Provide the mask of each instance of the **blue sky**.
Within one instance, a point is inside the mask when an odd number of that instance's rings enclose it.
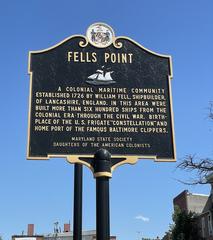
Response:
[[[73,166],[69,164],[63,159],[53,159],[49,161],[26,161],[26,154],[29,78],[27,72],[29,51],[45,49],[74,34],[84,34],[90,24],[100,21],[109,24],[114,30],[117,36],[124,35],[133,39],[145,47],[158,53],[172,55],[174,77],[172,81],[173,103],[175,122],[175,130],[178,161],[187,154],[196,154],[200,156],[213,156],[212,140],[213,134],[212,122],[207,118],[209,101],[213,100],[212,88],[213,20],[212,10],[213,6],[212,0],[173,0],[136,0],[128,1],[124,0],[101,2],[97,0],[87,1],[50,0],[12,1],[1,1],[0,18],[1,40],[0,49],[1,83],[0,106],[1,111],[0,126],[1,171],[0,176],[0,233],[4,240],[8,240],[12,234],[19,234],[26,229],[28,223],[34,223],[38,234],[53,232],[53,222],[58,221],[61,225],[72,220],[73,188]],[[172,199],[179,193],[186,188],[193,192],[208,194],[210,190],[209,186],[188,187],[178,183],[175,179],[186,179],[192,176],[187,173],[175,170],[176,163],[155,163],[151,161],[140,160],[136,165],[125,165],[116,169],[110,182],[111,192],[111,234],[116,235],[121,240],[138,239],[142,236],[151,237],[162,236],[172,221],[171,216],[173,208]],[[84,168],[84,179],[83,226],[84,230],[95,229],[95,181],[89,169]]]

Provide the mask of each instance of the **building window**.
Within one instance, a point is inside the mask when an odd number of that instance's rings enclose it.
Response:
[[[203,239],[205,236],[205,217],[202,217],[201,220],[202,234]]]
[[[208,228],[209,236],[211,236],[213,232],[212,225],[212,218],[210,212],[208,215]]]

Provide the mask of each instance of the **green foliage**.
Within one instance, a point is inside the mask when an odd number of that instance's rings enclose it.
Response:
[[[165,234],[163,238],[161,239],[164,240],[171,240],[172,238],[172,234],[171,229],[167,232],[165,232]]]
[[[203,239],[199,236],[199,232],[198,227],[196,221],[196,215],[193,213],[192,212],[188,213],[184,211],[181,211],[179,207],[176,206],[175,209],[173,216],[172,216],[174,223],[171,227],[172,239],[173,240],[201,240]]]

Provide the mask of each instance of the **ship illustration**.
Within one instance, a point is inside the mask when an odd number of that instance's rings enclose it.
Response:
[[[115,71],[110,71],[110,68],[105,69],[104,65],[103,67],[102,65],[101,69],[97,69],[95,73],[89,76],[88,77],[89,80],[85,81],[88,83],[92,85],[107,85],[117,82],[113,80],[111,74]]]

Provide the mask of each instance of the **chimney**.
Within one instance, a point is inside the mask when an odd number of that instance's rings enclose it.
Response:
[[[33,236],[34,234],[34,224],[28,224],[28,231],[27,232],[28,236]]]
[[[64,232],[70,232],[70,224],[64,224]]]

